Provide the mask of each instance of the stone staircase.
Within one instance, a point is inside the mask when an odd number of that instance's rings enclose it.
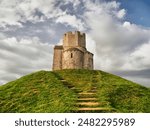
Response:
[[[76,109],[74,112],[82,113],[89,112],[89,113],[92,112],[109,112],[109,108],[107,108],[101,107],[102,103],[100,103],[97,97],[96,92],[97,94],[97,89],[96,87],[92,87],[90,91],[84,92],[78,92],[77,95],[78,93],[78,98],[76,104],[75,103]]]
[[[89,89],[91,90],[85,91],[84,91],[76,87],[71,84],[66,80],[62,78],[56,74],[55,74],[57,77],[62,83],[62,84],[72,90],[77,94],[78,98],[76,102],[75,107],[77,109],[73,110],[72,111],[72,112],[77,113],[93,113],[93,112],[97,113],[104,112],[108,112],[113,111],[109,108],[106,108],[101,105],[104,103],[100,103],[98,98],[97,95],[97,87],[94,86]],[[94,79],[95,81],[95,77],[93,77]]]

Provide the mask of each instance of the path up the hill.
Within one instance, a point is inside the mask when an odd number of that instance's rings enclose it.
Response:
[[[84,91],[71,84],[66,80],[61,77],[55,73],[55,77],[56,75],[57,77],[62,83],[65,87],[67,87],[76,93],[78,98],[77,99],[76,104],[74,104],[76,109],[74,110],[72,110],[72,112],[79,113],[87,113],[85,112],[89,113],[98,112],[96,113],[101,112],[108,112],[113,111],[109,108],[108,108],[101,106],[104,104],[100,102],[97,96],[97,88],[96,86],[92,86],[91,85],[90,90],[86,91]],[[96,83],[97,78],[96,80],[96,76],[93,76],[93,79]]]

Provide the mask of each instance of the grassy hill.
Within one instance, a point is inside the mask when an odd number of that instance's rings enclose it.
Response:
[[[41,71],[27,75],[17,80],[8,83],[0,87],[0,112],[150,112],[150,89],[137,84],[119,77],[102,71],[90,70],[62,70],[60,71],[51,72],[49,71]]]

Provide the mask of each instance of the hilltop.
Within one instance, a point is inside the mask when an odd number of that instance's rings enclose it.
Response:
[[[117,76],[98,70],[62,70],[60,71],[41,71],[30,74],[8,83],[0,87],[0,112],[32,112],[92,112],[150,112],[150,89]]]

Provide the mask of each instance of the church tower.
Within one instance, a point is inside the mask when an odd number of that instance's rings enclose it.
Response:
[[[87,51],[86,46],[86,38],[85,33],[82,33],[78,31],[74,31],[76,32],[68,32],[64,34],[63,39],[63,45],[59,46],[57,44],[54,48],[53,65],[53,70],[71,69],[93,69],[93,54]]]

